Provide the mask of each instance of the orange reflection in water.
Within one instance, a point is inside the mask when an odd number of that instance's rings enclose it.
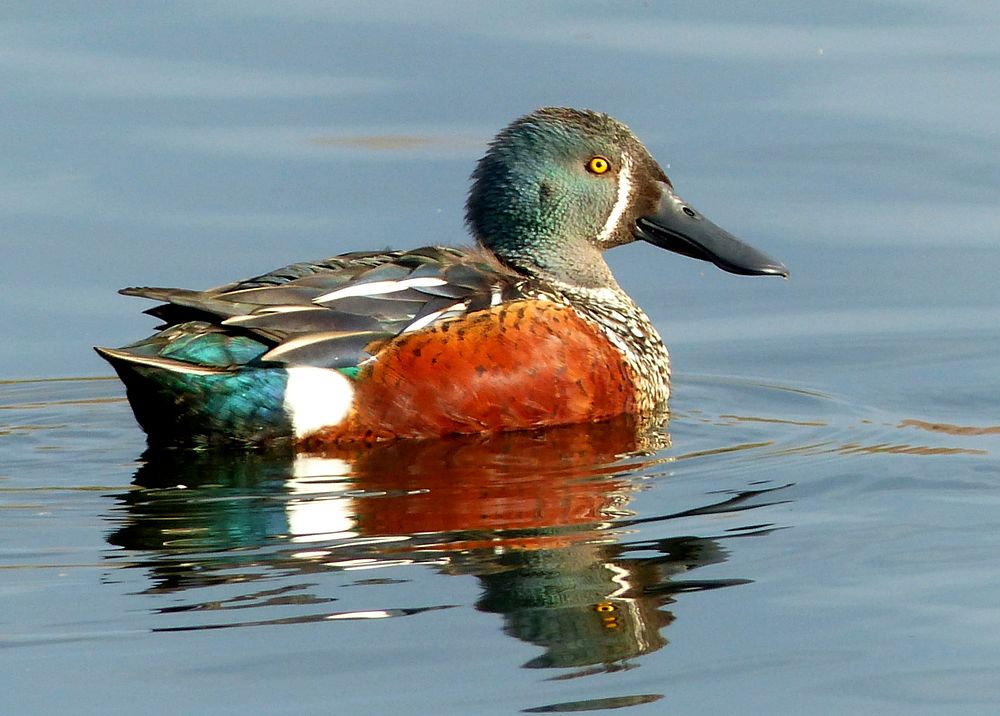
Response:
[[[633,667],[629,660],[661,648],[668,642],[661,631],[675,619],[666,608],[681,593],[745,584],[743,579],[689,579],[690,570],[725,561],[724,536],[639,536],[629,525],[745,509],[742,503],[772,488],[731,495],[707,495],[708,502],[672,514],[620,520],[649,466],[672,457],[645,457],[670,443],[664,430],[624,419],[542,431],[334,448],[319,454],[232,452],[150,451],[135,478],[136,489],[123,494],[109,542],[145,556],[135,565],[148,570],[152,584],[145,594],[170,595],[170,602],[159,611],[173,620],[157,630],[182,631],[401,617],[449,607],[452,597],[446,583],[427,583],[443,590],[439,598],[425,595],[419,604],[394,606],[393,586],[411,565],[424,564],[446,575],[475,577],[482,589],[473,607],[501,617],[503,633],[543,649],[524,667],[578,669],[559,678]],[[349,573],[360,579],[349,584],[322,576]],[[342,591],[353,585],[367,585],[364,591]]]
[[[368,493],[383,492],[381,496],[356,501],[356,531],[365,536],[441,533],[486,533],[481,539],[465,537],[461,545],[449,540],[448,549],[481,547],[499,542],[501,533],[531,531],[531,535],[504,534],[502,540],[507,547],[553,547],[581,539],[580,534],[563,529],[557,534],[539,534],[537,530],[552,527],[594,526],[608,518],[608,511],[626,502],[621,474],[636,468],[635,464],[621,463],[622,456],[666,445],[666,434],[639,433],[634,420],[624,417],[613,421],[532,432],[508,433],[419,442],[399,442],[306,456],[347,461],[354,481]]]

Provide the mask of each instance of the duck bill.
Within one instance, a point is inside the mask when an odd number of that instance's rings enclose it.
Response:
[[[683,255],[711,262],[725,271],[743,275],[776,275],[788,278],[789,273],[786,267],[779,261],[745,243],[704,217],[674,193],[672,187],[664,182],[660,182],[661,196],[657,209],[651,214],[639,218],[636,223],[635,237],[657,246]]]

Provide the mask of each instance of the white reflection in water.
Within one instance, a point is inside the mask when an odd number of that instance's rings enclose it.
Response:
[[[297,458],[293,464],[292,477],[285,483],[290,492],[298,497],[288,500],[285,507],[288,528],[293,542],[304,543],[348,538],[358,536],[354,530],[356,509],[354,500],[346,496],[330,494],[349,490],[353,487],[350,482],[340,479],[351,473],[350,463],[342,459],[304,456]],[[295,557],[308,558],[315,556],[315,552],[300,552]]]

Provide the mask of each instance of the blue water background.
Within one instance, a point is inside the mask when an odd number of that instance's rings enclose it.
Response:
[[[633,467],[626,511],[640,518],[662,517],[764,487],[747,510],[622,526],[609,539],[620,544],[697,536],[720,547],[726,559],[697,566],[690,578],[750,582],[675,596],[663,646],[598,673],[519,668],[540,654],[538,645],[502,630],[499,615],[475,607],[489,579],[411,555],[397,565],[388,552],[366,553],[381,570],[294,570],[283,553],[296,501],[274,486],[198,492],[198,500],[225,503],[224,518],[213,518],[134,483],[144,445],[115,381],[15,382],[0,384],[0,700],[4,713],[499,713],[632,696],[636,713],[995,713],[1000,699],[1000,461],[1000,132],[1000,6],[990,1],[649,3],[295,3],[9,4],[0,9],[0,257],[0,381],[110,376],[90,345],[120,345],[150,332],[143,302],[114,293],[128,284],[208,287],[293,262],[353,250],[466,242],[462,216],[469,172],[490,136],[511,119],[542,105],[591,106],[627,121],[666,168],[681,195],[710,218],[788,263],[791,280],[746,279],[644,245],[619,248],[608,257],[619,280],[648,312],[670,345],[676,377],[672,445]],[[126,531],[158,527],[160,518],[204,539],[191,553],[156,547]],[[296,621],[306,614],[431,609],[399,618]],[[314,601],[281,601],[267,590],[309,593]],[[330,536],[324,548],[355,543]]]

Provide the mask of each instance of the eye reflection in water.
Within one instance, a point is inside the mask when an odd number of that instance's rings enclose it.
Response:
[[[318,591],[324,574],[351,572],[379,577],[378,567],[427,564],[446,574],[475,576],[483,589],[475,608],[502,616],[504,633],[545,650],[524,666],[578,669],[559,678],[630,667],[628,660],[659,649],[668,643],[661,631],[675,619],[666,609],[677,593],[742,584],[748,580],[693,580],[676,578],[692,569],[726,560],[719,538],[683,536],[628,542],[632,525],[764,506],[747,502],[769,490],[740,493],[671,515],[639,517],[626,509],[631,495],[643,485],[650,467],[669,458],[650,457],[670,444],[668,434],[624,419],[533,433],[516,433],[347,448],[318,455],[248,452],[148,451],[134,479],[136,488],[119,497],[123,512],[110,517],[117,527],[107,541],[143,556],[117,554],[149,572],[153,584],[145,593],[179,595],[198,587],[227,587],[224,598],[161,608],[160,613],[212,612],[215,623],[162,627],[172,631],[403,616],[428,608],[381,610],[377,604],[359,611],[305,613],[301,611],[341,599]],[[361,583],[391,586],[396,579],[361,579]],[[766,532],[768,526],[758,526],[726,537]],[[267,616],[247,621],[240,610]]]

